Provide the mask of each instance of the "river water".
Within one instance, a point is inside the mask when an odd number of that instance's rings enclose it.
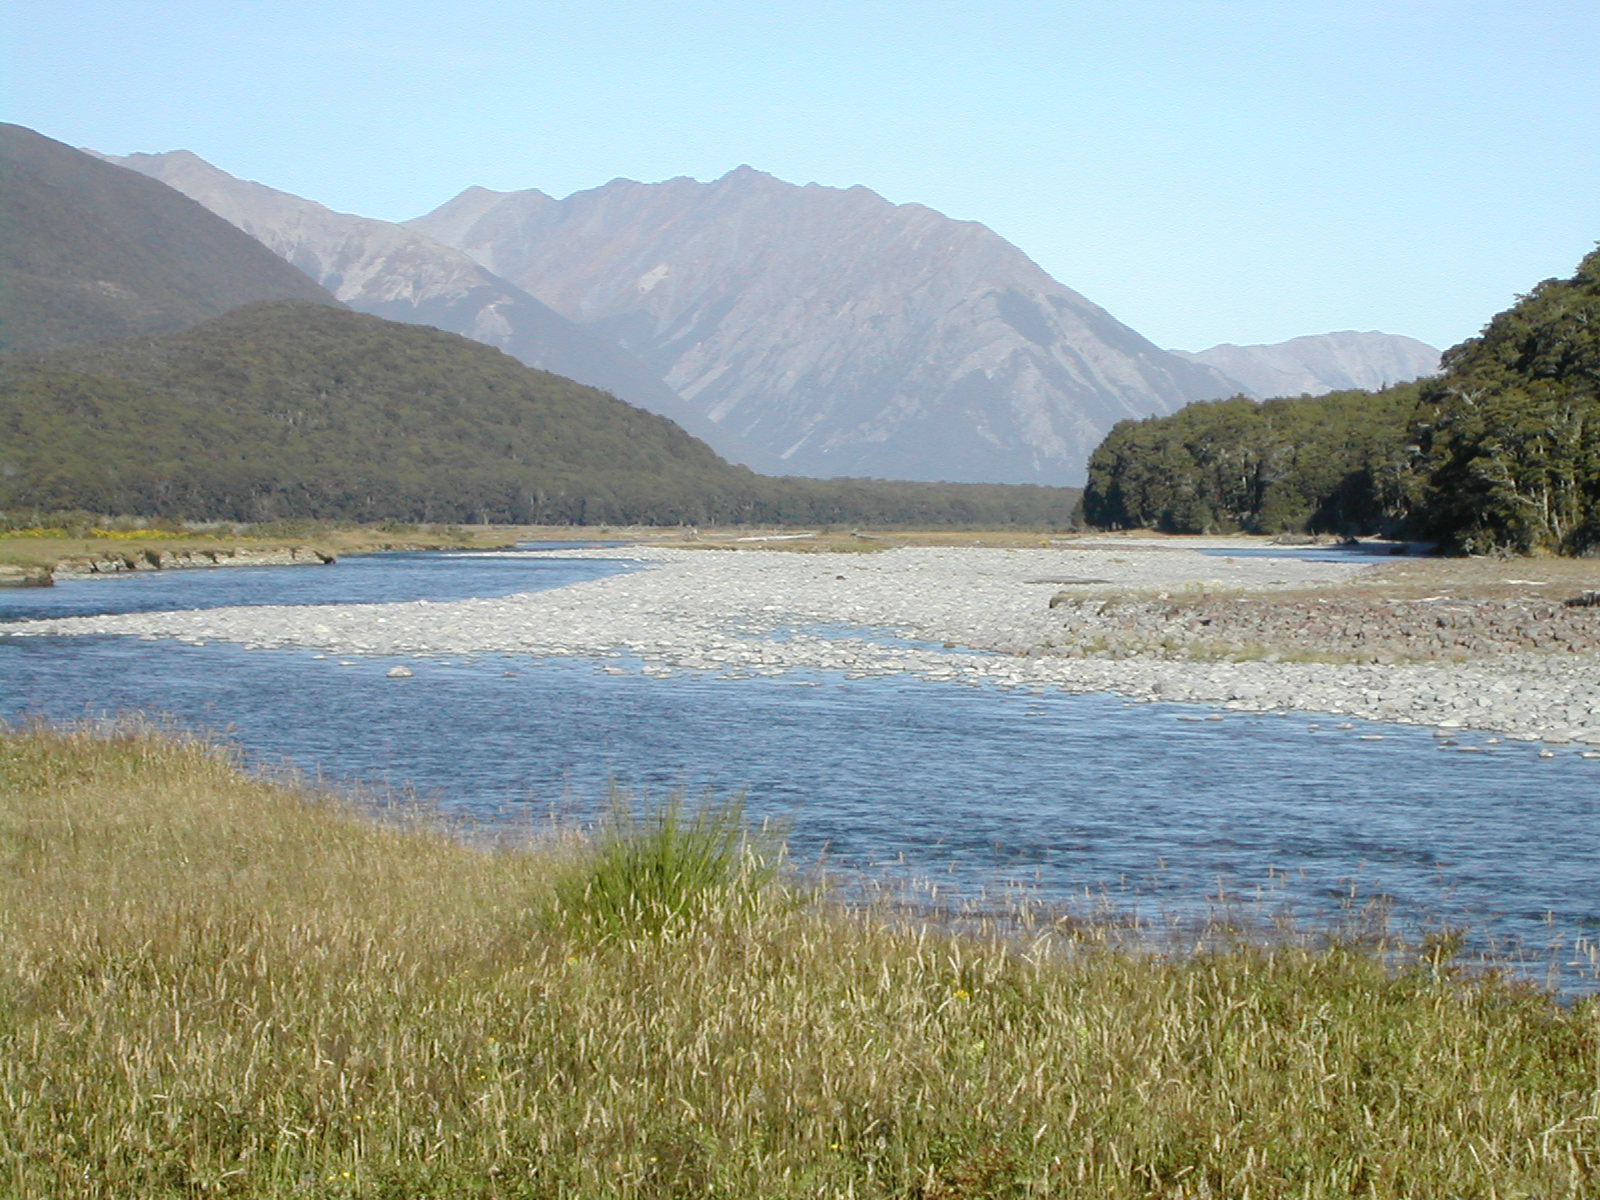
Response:
[[[1404,935],[1466,927],[1471,945],[1571,994],[1596,990],[1593,942],[1600,937],[1600,764],[1569,751],[1544,761],[1530,744],[1487,745],[1483,754],[1439,753],[1430,731],[1317,716],[1220,714],[1202,708],[884,677],[848,678],[823,672],[731,679],[688,673],[656,678],[629,661],[487,656],[409,661],[414,678],[388,679],[394,660],[102,636],[22,638],[0,635],[0,719],[76,719],[142,711],[231,740],[258,767],[290,766],[332,784],[407,794],[490,833],[546,828],[551,816],[585,822],[604,812],[614,785],[646,797],[743,795],[749,818],[785,827],[793,861],[902,890],[912,898],[986,905],[1020,891],[1041,902],[1136,915],[1158,927],[1184,929],[1213,916],[1265,922],[1291,917],[1304,929],[1368,923],[1382,914]],[[635,569],[626,562],[565,558],[549,547],[514,555],[386,554],[347,559],[333,567],[267,567],[148,573],[0,592],[0,623],[52,616],[257,604],[347,604],[505,596]]]

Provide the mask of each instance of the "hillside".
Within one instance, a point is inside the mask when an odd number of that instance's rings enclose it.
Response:
[[[0,124],[0,350],[57,347],[107,337],[174,332],[252,301],[284,299],[337,303],[329,293],[226,222],[170,188],[19,126]]]
[[[953,488],[858,481],[770,480],[729,464],[670,421],[456,335],[302,302],[249,305],[179,334],[0,359],[0,509],[71,509],[180,518],[259,520],[290,517],[512,523],[694,523],[789,520],[948,523],[1065,523],[1076,494],[1037,488]]]
[[[1305,532],[1359,534],[1396,531],[1401,522],[1412,464],[1407,446],[1418,403],[1419,385],[1406,384],[1375,393],[1357,390],[1256,401],[1243,397],[1193,405],[1169,416],[1119,423],[1091,456],[1084,505],[1085,521],[1100,528],[1148,528],[1190,534],[1242,531],[1257,533]]]
[[[524,363],[605,390],[630,403],[668,417],[702,438],[714,429],[696,407],[687,404],[637,358],[610,341],[575,324],[514,285],[483,268],[468,255],[401,225],[334,211],[318,203],[254,182],[237,179],[188,151],[106,156],[105,160],[165,183],[221,217],[321,284],[352,309],[389,319],[432,326],[499,348]],[[735,445],[733,457],[754,466],[756,456]]]
[[[1417,523],[1429,534],[1473,553],[1549,551],[1590,556],[1600,550],[1600,248],[1585,255],[1571,279],[1546,279],[1489,323],[1480,334],[1445,353],[1442,373],[1424,386],[1416,435],[1418,483]]]
[[[793,185],[744,167],[708,185],[682,178],[655,185],[621,180],[558,201],[538,191],[497,193],[474,187],[410,227],[462,250],[557,310],[635,353],[712,422],[801,474],[1075,484],[1089,452],[1116,420],[1172,411],[1191,401],[1232,394],[1238,387],[1212,370],[1161,350],[1077,293],[1055,281],[1015,247],[978,223],[955,221],[920,205],[894,205],[867,189]]]

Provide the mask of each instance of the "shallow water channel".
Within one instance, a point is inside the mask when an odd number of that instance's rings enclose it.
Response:
[[[675,791],[744,796],[749,817],[787,828],[791,859],[852,877],[859,870],[916,898],[990,905],[1019,889],[1044,902],[1136,914],[1160,926],[1185,928],[1219,912],[1251,922],[1290,916],[1305,929],[1366,922],[1380,912],[1407,935],[1465,925],[1473,948],[1519,959],[1530,976],[1573,993],[1596,990],[1592,942],[1600,936],[1600,764],[1568,752],[1544,761],[1528,743],[1484,744],[1483,754],[1441,753],[1430,731],[1307,714],[1246,715],[1182,706],[891,677],[848,678],[823,672],[731,679],[696,673],[646,674],[629,660],[490,656],[406,660],[413,678],[388,679],[396,660],[101,636],[22,638],[0,635],[0,718],[70,719],[141,711],[229,738],[259,766],[290,765],[330,783],[406,791],[491,833],[543,828],[552,815],[585,822],[604,811],[613,784],[657,799]],[[68,580],[51,589],[0,591],[0,622],[81,614],[257,604],[348,604],[506,596],[633,569],[616,561],[565,558],[549,547],[513,555],[381,554],[323,567],[225,568]]]

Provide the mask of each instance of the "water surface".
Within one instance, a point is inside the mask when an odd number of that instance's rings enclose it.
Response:
[[[581,821],[602,812],[613,784],[658,797],[675,790],[745,796],[750,816],[786,824],[795,860],[871,870],[893,882],[934,881],[944,897],[979,898],[1023,887],[1042,899],[1083,904],[1092,896],[1155,920],[1195,921],[1214,909],[1216,897],[1267,897],[1257,914],[1284,910],[1316,926],[1377,902],[1407,931],[1464,923],[1479,947],[1521,945],[1538,972],[1561,965],[1568,989],[1583,989],[1581,940],[1600,935],[1600,766],[1569,751],[1543,761],[1529,744],[1488,745],[1481,755],[1438,750],[1430,731],[1297,714],[1215,716],[1202,708],[884,677],[848,679],[826,671],[734,680],[693,673],[647,676],[631,661],[487,656],[405,660],[415,677],[389,680],[390,659],[108,637],[7,638],[0,634],[0,717],[72,718],[143,710],[231,738],[258,765],[290,764],[330,782],[416,791],[444,812],[496,830],[543,825],[553,811]],[[632,569],[626,562],[563,559],[558,551],[506,555],[373,555],[328,567],[242,568],[66,582],[53,590],[0,593],[0,621],[73,613],[253,603],[348,603],[506,595]]]

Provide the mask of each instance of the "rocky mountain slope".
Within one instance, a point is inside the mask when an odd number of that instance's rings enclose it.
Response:
[[[0,349],[48,348],[108,337],[175,332],[250,301],[299,298],[334,305],[333,296],[226,222],[173,190],[20,126],[0,124]]]
[[[638,355],[721,431],[743,438],[799,474],[1080,484],[1087,456],[1116,420],[1171,412],[1189,402],[1236,393],[1238,386],[1208,366],[1163,351],[1049,275],[1008,242],[978,223],[955,221],[920,205],[894,205],[865,188],[800,187],[744,166],[709,185],[683,178],[652,185],[622,180],[557,201],[538,191],[498,193],[475,187],[409,226],[455,247],[564,314]]]
[[[1244,346],[1225,344],[1194,353],[1174,351],[1178,355],[1214,368],[1240,383],[1247,394],[1257,398],[1323,394],[1350,389],[1377,390],[1431,375],[1439,371],[1440,350],[1414,339],[1385,333],[1344,331],[1296,338],[1282,343]]]
[[[505,351],[524,363],[605,390],[635,405],[666,416],[702,435],[712,430],[697,408],[686,404],[645,365],[612,342],[575,324],[511,283],[487,271],[466,254],[401,225],[333,211],[319,203],[232,176],[186,150],[104,158],[166,184],[220,216],[329,289],[344,303],[359,312],[455,332]],[[734,454],[741,462],[760,456]]]

